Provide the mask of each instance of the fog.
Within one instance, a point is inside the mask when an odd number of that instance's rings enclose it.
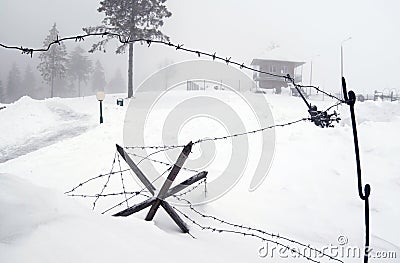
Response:
[[[309,0],[304,1],[292,0],[281,1],[259,0],[240,1],[236,0],[167,0],[167,5],[173,16],[165,20],[162,31],[170,37],[171,42],[183,44],[187,47],[218,54],[247,64],[265,52],[272,43],[278,44],[281,48],[289,51],[307,63],[303,66],[303,83],[309,84],[310,61],[313,60],[313,84],[320,86],[329,91],[338,92],[340,85],[340,46],[342,41],[350,37],[352,39],[343,43],[344,51],[344,74],[348,81],[349,88],[361,93],[394,89],[400,90],[400,85],[396,79],[399,69],[398,62],[400,58],[400,18],[395,12],[400,9],[400,2],[395,0],[380,1],[364,0],[341,0],[331,1]],[[0,0],[0,43],[35,48],[40,48],[52,25],[55,21],[61,37],[82,34],[82,27],[99,25],[103,17],[102,13],[97,12],[98,0],[72,1],[53,0]],[[167,47],[153,45],[149,48],[136,43],[135,49],[134,80],[136,86],[155,71],[171,63],[197,58],[192,54],[186,54]],[[0,77],[4,87],[7,83],[7,75],[14,61],[23,73],[26,64],[30,64],[36,71],[38,53],[33,59],[14,50],[0,49]],[[107,53],[87,54],[93,62],[99,59],[104,66],[107,81],[119,67],[123,72],[127,72],[127,54],[116,55],[114,51],[118,43],[111,43],[107,48]],[[98,39],[92,37],[80,45],[87,49]],[[69,52],[74,46],[75,42],[66,43]],[[38,74],[37,83],[43,82]]]

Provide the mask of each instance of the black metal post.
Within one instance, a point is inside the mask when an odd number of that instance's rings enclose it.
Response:
[[[103,123],[102,107],[102,102],[100,99],[100,124]]]
[[[356,122],[354,107],[356,100],[355,92],[351,91],[347,92],[347,87],[346,82],[344,77],[342,77],[342,82],[343,94],[346,102],[350,107],[350,112],[352,124],[353,135],[356,161],[358,189],[359,198],[364,201],[365,228],[365,244],[364,259],[364,263],[368,263],[369,258],[368,254],[370,250],[369,246],[370,240],[370,231],[369,224],[370,226],[369,203],[369,199],[371,191],[371,188],[369,184],[364,185],[364,193],[363,191],[361,165],[359,147],[358,136]]]

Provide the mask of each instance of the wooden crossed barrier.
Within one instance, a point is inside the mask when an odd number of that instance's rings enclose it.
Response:
[[[181,191],[194,183],[206,178],[207,172],[205,171],[198,173],[174,187],[170,188],[172,184],[190,153],[193,145],[190,141],[183,149],[167,178],[158,193],[157,190],[154,186],[125,151],[122,147],[117,144],[116,146],[118,152],[126,162],[141,182],[153,196],[146,200],[138,204],[132,206],[112,216],[121,216],[125,217],[151,206],[151,207],[145,219],[147,221],[152,221],[160,205],[179,227],[184,233],[188,233],[189,229],[183,220],[179,216],[174,209],[165,199]]]

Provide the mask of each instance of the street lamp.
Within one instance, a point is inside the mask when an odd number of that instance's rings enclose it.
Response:
[[[352,39],[352,37],[349,37],[347,38],[341,42],[341,78],[343,78],[343,43],[347,41]],[[342,98],[343,98],[342,89],[340,89],[340,93]]]
[[[316,55],[311,58],[310,65],[310,73],[309,86],[313,86],[312,85],[312,81],[313,67],[313,59],[320,56],[319,54],[317,55]],[[311,87],[310,88],[310,96],[311,94]]]
[[[311,86],[312,84],[312,80],[313,66],[313,59],[320,56],[319,54],[317,55],[316,55],[311,58],[310,65],[310,81],[309,85]]]
[[[103,91],[99,91],[98,93],[97,91],[96,97],[97,99],[100,103],[100,124],[103,123],[102,108],[102,101],[103,101],[105,97],[105,93]]]

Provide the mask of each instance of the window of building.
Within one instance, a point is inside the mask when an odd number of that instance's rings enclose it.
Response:
[[[269,68],[269,72],[272,73],[276,73],[277,70],[276,65],[270,65]]]
[[[282,66],[281,73],[281,74],[285,74],[285,75],[289,73],[288,66]]]

